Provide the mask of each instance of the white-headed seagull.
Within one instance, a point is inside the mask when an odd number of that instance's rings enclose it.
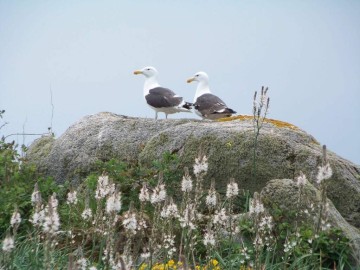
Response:
[[[141,74],[145,76],[144,91],[144,97],[147,103],[155,112],[155,120],[158,116],[158,112],[164,112],[167,120],[167,115],[180,112],[191,112],[191,108],[192,104],[184,101],[183,98],[177,95],[171,90],[160,86],[157,80],[158,71],[153,67],[146,67],[139,70],[134,71],[135,75]]]
[[[209,87],[209,79],[208,75],[204,72],[197,72],[193,77],[188,79],[187,82],[189,83],[194,81],[198,82],[198,84],[194,99],[194,104],[195,113],[204,119],[216,120],[220,118],[229,117],[233,114],[237,114],[233,109],[228,108],[224,101],[223,101],[217,96],[212,94]]]

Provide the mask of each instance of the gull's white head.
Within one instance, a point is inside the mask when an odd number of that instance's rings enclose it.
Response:
[[[156,76],[158,73],[158,72],[154,67],[148,66],[149,67],[145,67],[139,70],[134,71],[134,73],[135,75],[142,74],[146,77],[148,78]]]
[[[204,72],[200,71],[202,72],[198,72],[192,77],[187,80],[187,83],[190,83],[194,81],[201,82],[208,82],[209,80],[209,79],[208,75]]]

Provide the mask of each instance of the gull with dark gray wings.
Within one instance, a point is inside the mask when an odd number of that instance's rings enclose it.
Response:
[[[158,112],[164,112],[167,120],[167,115],[180,112],[191,112],[191,108],[192,104],[184,101],[183,98],[177,95],[172,90],[160,86],[157,80],[158,71],[153,67],[146,67],[142,69],[134,71],[135,75],[141,74],[146,77],[144,85],[144,97],[147,103],[151,108],[155,110],[155,119],[159,118],[158,117]]]
[[[216,120],[220,118],[229,117],[233,114],[237,114],[233,109],[228,108],[224,101],[223,101],[217,96],[212,94],[209,87],[209,79],[208,75],[204,72],[198,72],[191,78],[186,81],[189,83],[194,81],[198,81],[198,86],[195,95],[194,100],[194,104],[195,113],[204,119]]]

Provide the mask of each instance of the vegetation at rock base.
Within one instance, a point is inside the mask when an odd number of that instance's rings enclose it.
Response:
[[[313,217],[314,223],[304,223],[294,215],[290,220],[284,217],[292,214],[276,208],[266,209],[257,193],[250,199],[249,193],[239,187],[235,179],[229,179],[226,191],[220,194],[213,183],[208,190],[203,188],[203,179],[208,169],[207,157],[201,154],[194,162],[191,175],[186,167],[180,176],[177,169],[179,165],[177,156],[165,153],[162,160],[156,161],[149,167],[142,167],[113,160],[98,163],[96,170],[89,174],[80,185],[74,186],[69,180],[63,185],[57,185],[49,178],[43,178],[29,162],[18,154],[16,144],[1,142],[0,147],[0,200],[0,235],[1,243],[0,266],[6,269],[284,269],[351,269],[349,241],[340,230],[331,226],[326,219],[326,205],[319,208],[305,209]],[[324,164],[320,169],[325,182],[330,169]],[[301,175],[295,180],[301,186],[306,176]]]
[[[209,168],[208,159],[202,147],[190,170],[182,167],[176,154],[164,153],[161,160],[154,160],[150,166],[120,162],[116,159],[104,159],[96,163],[92,171],[87,174],[82,181],[67,179],[62,186],[57,184],[51,178],[42,176],[32,163],[18,153],[16,143],[6,143],[2,138],[0,145],[0,233],[1,244],[0,268],[9,269],[151,269],[313,269],[348,269],[352,267],[350,243],[341,230],[332,226],[327,214],[328,208],[326,197],[327,180],[332,174],[332,169],[326,159],[326,149],[316,180],[320,188],[321,199],[318,205],[300,206],[300,202],[304,199],[303,188],[308,181],[302,172],[294,179],[299,191],[297,195],[298,209],[295,213],[279,208],[276,204],[266,209],[258,192],[250,198],[250,191],[239,188],[237,179],[229,179],[225,190],[217,190],[215,183],[218,179],[213,179],[210,186],[203,182]],[[259,142],[258,138],[269,106],[269,100],[266,96],[267,89],[262,88],[259,104],[254,95],[254,145],[252,174],[254,179],[257,168],[256,150]],[[161,140],[168,140],[164,134]],[[26,152],[26,147],[22,147],[22,152]],[[5,111],[0,111],[1,118]]]

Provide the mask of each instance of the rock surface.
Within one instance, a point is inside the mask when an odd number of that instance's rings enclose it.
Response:
[[[313,183],[317,173],[317,166],[321,163],[322,147],[311,135],[291,125],[278,121],[263,124],[258,141],[255,181],[252,177],[254,134],[252,121],[247,118],[224,122],[213,122],[190,119],[178,119],[158,120],[128,117],[105,112],[87,116],[71,126],[63,135],[56,139],[44,137],[37,140],[29,147],[28,158],[37,164],[42,171],[56,179],[60,183],[66,180],[81,179],[93,166],[97,160],[105,161],[114,158],[130,162],[134,162],[144,165],[151,164],[154,160],[161,159],[164,152],[177,153],[182,165],[191,167],[195,158],[200,150],[208,156],[209,168],[207,175],[207,180],[214,178],[219,189],[223,188],[231,177],[237,180],[241,188],[250,190],[251,192],[263,190],[269,180],[288,178],[293,179],[301,169]],[[329,151],[328,158],[334,172],[329,184],[328,196],[345,219],[351,224],[360,229],[360,166],[354,164]]]
[[[267,209],[271,209],[271,206],[275,204],[283,210],[297,212],[301,214],[301,210],[307,209],[311,213],[310,206],[312,204],[317,206],[320,205],[321,200],[320,193],[312,184],[308,183],[304,186],[300,201],[299,198],[299,189],[293,180],[289,179],[275,179],[268,182],[261,192],[261,199]],[[340,228],[349,239],[353,249],[353,255],[357,265],[360,265],[360,231],[348,223],[341,215],[330,200],[327,200],[328,205],[328,213],[327,215],[328,221],[332,226]],[[311,214],[309,214],[309,216],[303,214],[306,223],[312,222],[310,223],[317,224],[318,219]],[[318,213],[318,209],[314,210]],[[293,221],[287,221],[291,223]]]

